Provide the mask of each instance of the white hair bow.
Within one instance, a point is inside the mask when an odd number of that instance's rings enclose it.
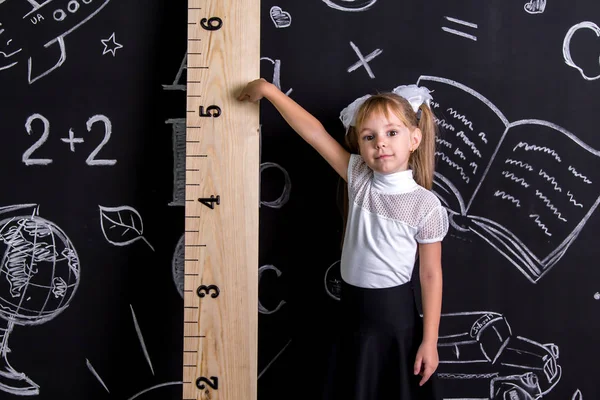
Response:
[[[432,99],[431,91],[425,87],[420,87],[414,84],[409,85],[402,85],[393,89],[392,92],[406,99],[410,104],[414,112],[417,113],[421,105],[424,103],[429,107]],[[340,119],[347,131],[350,126],[355,126],[355,118],[358,110],[367,99],[372,96],[369,94],[361,97],[355,100],[340,112]]]

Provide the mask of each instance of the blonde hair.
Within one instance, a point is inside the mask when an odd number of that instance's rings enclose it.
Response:
[[[413,171],[414,178],[417,183],[428,190],[432,190],[435,165],[435,147],[436,125],[433,113],[426,104],[420,105],[420,118],[418,119],[409,102],[404,98],[393,93],[381,93],[368,98],[358,110],[355,119],[355,126],[350,126],[345,139],[350,152],[358,154],[358,133],[365,120],[374,113],[381,113],[389,118],[390,112],[394,114],[411,132],[418,127],[422,133],[421,143],[414,152],[409,155],[409,166]]]
[[[421,142],[415,151],[409,155],[409,166],[413,171],[413,177],[418,184],[431,191],[433,184],[435,165],[435,151],[437,127],[434,114],[425,103],[419,107],[420,117],[414,112],[409,102],[404,98],[394,93],[386,93],[375,94],[366,100],[357,111],[354,126],[350,126],[345,138],[346,146],[351,153],[359,154],[358,136],[361,126],[368,117],[374,113],[383,113],[388,119],[391,111],[411,132],[417,127],[421,130],[422,136]],[[346,228],[349,204],[347,183],[341,185],[343,189],[341,210],[343,221],[343,233]]]

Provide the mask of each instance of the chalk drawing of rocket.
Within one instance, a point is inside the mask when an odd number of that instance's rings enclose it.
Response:
[[[27,62],[28,80],[30,84],[42,78],[61,66],[66,60],[66,50],[64,38],[83,25],[101,11],[111,0],[0,0],[0,71],[7,69],[21,63]]]

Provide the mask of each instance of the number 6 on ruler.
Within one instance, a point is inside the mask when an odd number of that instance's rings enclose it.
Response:
[[[218,17],[212,17],[208,19],[204,18],[201,19],[200,24],[204,30],[214,31],[217,30],[221,28],[223,23],[221,19]]]

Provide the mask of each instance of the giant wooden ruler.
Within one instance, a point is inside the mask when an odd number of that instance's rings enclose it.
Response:
[[[257,105],[237,102],[236,95],[246,82],[259,77],[260,49],[260,0],[188,0],[188,40],[187,75],[185,249],[183,399],[248,400],[256,399],[257,373],[258,272],[259,149],[259,117]]]

